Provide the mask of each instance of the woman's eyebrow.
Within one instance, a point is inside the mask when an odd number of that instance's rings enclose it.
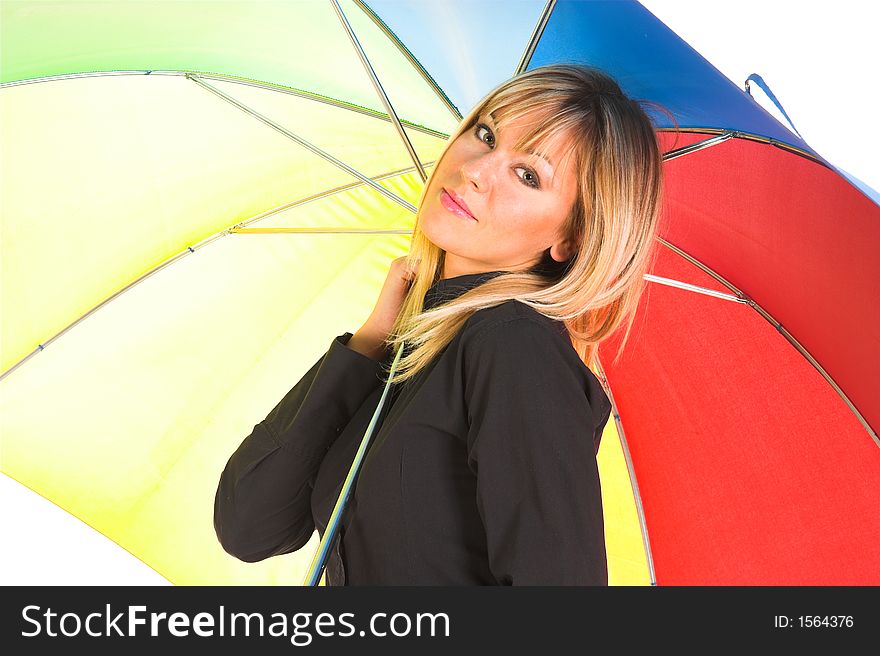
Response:
[[[526,150],[525,153],[535,156],[545,160],[551,168],[551,170],[555,170],[553,166],[553,163],[549,156],[540,154],[533,150]],[[495,124],[495,120],[492,112],[486,115],[492,124],[493,129],[497,131],[497,127]]]

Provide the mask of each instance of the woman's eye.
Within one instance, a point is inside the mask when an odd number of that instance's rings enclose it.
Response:
[[[529,169],[521,167],[517,167],[517,170],[522,170],[526,172],[521,178],[526,185],[531,187],[538,188],[539,186],[539,181],[537,176],[534,171],[532,171]]]
[[[475,126],[474,133],[477,139],[493,147],[495,142],[495,138],[490,129],[485,124],[479,123]],[[537,189],[541,187],[537,174],[531,169],[523,167],[516,167],[516,170],[522,170],[526,173],[520,178],[526,186]],[[481,132],[485,130],[491,141],[484,140]]]
[[[485,129],[491,137],[491,142],[487,142],[490,146],[494,144],[494,137],[489,129],[485,124],[480,123],[475,126],[475,134],[478,140],[484,141],[482,137],[480,136],[481,130]]]

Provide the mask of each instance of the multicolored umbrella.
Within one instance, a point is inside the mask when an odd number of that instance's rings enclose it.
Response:
[[[362,1],[301,3],[5,2],[2,12],[2,315],[0,399],[3,471],[80,518],[176,583],[300,583],[318,539],[292,554],[249,565],[223,553],[213,532],[211,509],[217,478],[229,454],[327,346],[332,336],[357,327],[368,316],[391,260],[406,252],[423,181],[461,114],[388,26],[405,22],[383,21]],[[635,329],[619,362],[614,339],[600,347],[601,370],[616,408],[599,451],[611,583],[877,583],[880,506],[871,493],[880,472],[876,432],[880,410],[869,364],[877,361],[875,264],[866,255],[877,240],[879,207],[635,2],[548,2],[509,71],[565,60],[597,65],[614,75],[630,95],[660,102],[673,111],[682,132],[658,123],[668,160],[666,206],[659,259]]]

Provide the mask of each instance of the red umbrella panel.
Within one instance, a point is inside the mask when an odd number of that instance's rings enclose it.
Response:
[[[755,140],[663,133],[666,174],[665,203],[657,260],[629,340],[619,361],[613,362],[622,334],[600,345],[600,357],[615,406],[615,420],[628,452],[654,582],[673,585],[756,584],[836,585],[880,584],[880,451],[874,426],[880,425],[874,357],[864,344],[878,345],[880,265],[872,255],[880,241],[880,209],[832,169],[804,154]]]

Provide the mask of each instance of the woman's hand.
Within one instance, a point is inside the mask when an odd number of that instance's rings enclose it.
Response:
[[[406,255],[392,261],[390,268],[376,304],[370,316],[360,329],[351,337],[347,345],[351,348],[375,360],[380,361],[384,358],[386,349],[385,340],[389,335],[398,316],[408,289],[415,274],[415,270],[406,267]]]

